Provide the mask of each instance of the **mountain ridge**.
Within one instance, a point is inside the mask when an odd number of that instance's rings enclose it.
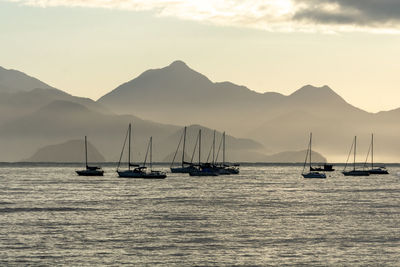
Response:
[[[43,82],[38,79],[28,75],[23,72],[17,70],[9,69],[0,66],[0,92],[6,92],[27,91],[32,90],[37,88],[50,89],[55,89],[55,88]]]
[[[246,87],[229,82],[213,82],[202,74],[195,71],[182,61],[176,61],[165,67],[146,71],[137,77],[117,87],[127,92],[118,99],[119,90],[113,90],[104,96],[117,95],[116,101],[110,104],[103,100],[96,102],[88,98],[75,97],[55,88],[34,89],[30,91],[0,92],[0,123],[3,127],[0,131],[0,137],[13,138],[23,135],[27,138],[25,144],[29,145],[36,142],[28,139],[27,134],[46,137],[48,132],[54,142],[62,140],[54,135],[66,132],[73,134],[64,138],[77,138],[78,132],[87,131],[94,133],[88,126],[92,126],[98,131],[104,131],[103,142],[106,134],[115,134],[115,128],[123,128],[121,122],[130,120],[143,121],[138,124],[147,129],[157,129],[164,133],[170,133],[183,125],[199,124],[203,127],[229,132],[233,136],[253,139],[263,146],[258,157],[254,152],[245,156],[254,159],[259,159],[263,155],[304,149],[304,140],[309,132],[313,132],[319,141],[318,151],[332,159],[331,155],[335,155],[334,161],[341,161],[340,157],[347,153],[349,136],[359,135],[362,140],[373,132],[378,136],[382,150],[386,151],[389,159],[395,157],[400,149],[395,137],[400,134],[399,119],[399,109],[374,113],[369,113],[348,103],[332,89],[326,85],[320,87],[305,85],[288,95],[272,92],[258,93]],[[46,106],[57,100],[74,102],[85,107],[82,115],[75,115],[80,107],[71,105],[64,110],[56,107],[64,102],[53,103],[54,112],[50,109],[44,110],[41,118],[37,111]],[[115,149],[110,145],[104,146],[104,150]],[[58,132],[50,127],[63,129]],[[138,129],[143,136],[146,131]],[[17,129],[29,131],[23,133]],[[11,125],[14,130],[7,129]],[[47,120],[47,125],[42,124]]]

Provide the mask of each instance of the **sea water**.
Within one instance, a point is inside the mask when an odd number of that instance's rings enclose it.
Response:
[[[4,165],[0,165],[0,265],[51,265],[95,266],[112,264],[181,266],[198,265],[311,265],[363,265],[400,265],[400,186],[399,167],[388,168],[392,174],[384,176],[356,177],[344,177],[339,171],[328,174],[327,179],[303,179],[300,174],[302,166],[242,166],[240,175],[212,177],[192,177],[180,174],[171,174],[164,180],[121,179],[116,176],[115,167],[105,167],[105,177],[79,177],[74,172],[80,166],[62,165],[45,166],[37,165]]]

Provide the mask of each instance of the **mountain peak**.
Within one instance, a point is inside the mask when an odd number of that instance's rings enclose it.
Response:
[[[169,67],[180,68],[189,68],[187,64],[181,60],[176,60],[172,62],[169,66]]]
[[[322,92],[320,91],[327,92],[333,92],[333,91],[330,87],[326,85],[319,87],[308,84],[302,87],[293,93],[292,95],[300,93],[309,93]]]
[[[321,98],[321,99],[330,97],[331,98],[338,98],[342,99],[339,95],[332,90],[329,86],[325,85],[321,87],[317,87],[312,85],[305,85],[290,95],[289,96],[289,97],[294,98]]]

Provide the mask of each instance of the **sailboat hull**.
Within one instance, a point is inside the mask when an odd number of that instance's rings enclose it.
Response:
[[[206,169],[196,169],[190,172],[189,173],[190,176],[218,176],[219,174],[217,170],[208,168]]]
[[[80,176],[102,176],[104,175],[104,171],[102,170],[79,170],[81,171],[76,171],[76,173]]]
[[[385,169],[377,168],[379,169],[372,169],[368,171],[370,173],[368,174],[379,175],[385,175],[390,173]]]
[[[371,174],[367,171],[357,170],[354,170],[350,171],[343,171],[342,173],[346,176],[368,176]]]
[[[326,175],[322,173],[316,172],[312,172],[303,174],[301,175],[305,178],[312,179],[325,179],[326,177]]]
[[[194,168],[189,166],[190,167],[182,167],[170,168],[172,174],[173,173],[189,173],[194,170]]]
[[[238,168],[230,167],[220,167],[216,169],[218,170],[217,171],[219,175],[232,175],[239,174],[239,170]]]
[[[168,176],[163,172],[156,171],[148,172],[140,172],[132,170],[128,170],[126,171],[117,171],[118,174],[120,178],[129,178],[148,179],[164,179]]]

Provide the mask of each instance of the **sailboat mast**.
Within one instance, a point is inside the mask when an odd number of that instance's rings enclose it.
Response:
[[[130,166],[131,166],[130,162],[131,152],[131,124],[129,124],[129,128],[128,130],[129,134],[128,147],[128,170],[130,170]]]
[[[311,158],[312,150],[312,133],[310,133],[310,137],[309,150],[310,150],[309,155],[309,160],[310,172],[311,170],[311,164],[312,156]]]
[[[225,132],[223,132],[223,165],[225,165],[225,140],[226,136]]]
[[[374,135],[372,134],[371,149],[371,169],[373,169],[374,165]]]
[[[186,137],[186,132],[187,128],[185,125],[184,129],[184,133],[183,144],[182,161],[182,167],[184,167],[184,159],[185,153]]]
[[[152,169],[152,135],[150,138],[150,169]]]
[[[215,164],[215,142],[216,134],[216,130],[214,130],[213,139],[213,148],[212,146],[213,154],[212,163]]]
[[[199,168],[201,164],[201,129],[199,129]]]
[[[87,136],[85,136],[85,159],[86,169],[88,166],[88,156],[87,153],[88,155],[87,150]]]
[[[355,136],[354,143],[354,159],[353,170],[357,169],[356,168],[356,154],[357,140],[357,136]]]

